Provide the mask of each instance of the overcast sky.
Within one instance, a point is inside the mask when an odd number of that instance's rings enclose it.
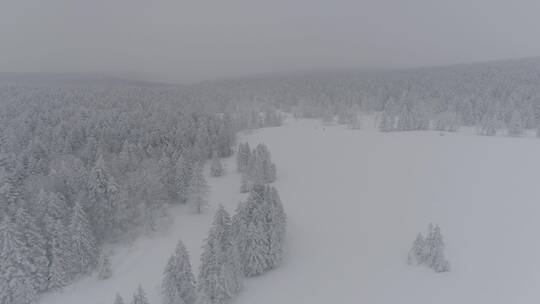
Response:
[[[208,79],[280,71],[344,67],[405,67],[479,61],[540,55],[540,0],[325,0],[218,0],[0,0],[0,72],[54,72],[129,71],[149,79],[179,82],[191,82]]]

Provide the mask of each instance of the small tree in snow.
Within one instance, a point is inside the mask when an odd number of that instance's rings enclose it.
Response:
[[[99,265],[98,274],[98,278],[102,280],[109,279],[112,275],[112,268],[109,257],[111,255],[107,253],[108,254],[102,254]]]
[[[133,300],[132,298],[131,304],[149,304],[146,294],[142,288],[142,287],[143,286],[139,285],[137,290],[135,294],[133,296]]]
[[[428,232],[425,238],[420,233],[417,237],[413,244],[408,256],[408,263],[411,264],[415,261],[417,265],[424,265],[432,269],[437,272],[445,272],[450,270],[450,266],[444,255],[444,241],[438,225],[434,225],[430,223],[428,227]]]
[[[125,304],[125,303],[122,297],[118,294],[117,293],[115,299],[114,304]]]
[[[213,177],[219,177],[224,175],[225,171],[223,166],[219,158],[218,157],[217,152],[214,152],[213,155],[210,168],[210,175]]]
[[[419,233],[416,238],[408,255],[408,264],[412,264],[413,262],[417,265],[423,264],[425,261],[425,240],[424,236],[420,233]]]
[[[202,165],[200,164],[194,169],[192,178],[189,183],[188,192],[188,202],[197,213],[200,214],[208,208],[208,204],[207,197],[209,190],[206,180],[203,175]]]

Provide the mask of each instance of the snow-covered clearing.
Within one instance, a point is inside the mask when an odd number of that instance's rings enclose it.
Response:
[[[369,125],[363,130],[349,130],[341,126],[324,127],[314,120],[289,121],[283,127],[262,129],[242,137],[253,146],[262,141],[269,147],[278,169],[278,180],[276,184],[288,216],[288,246],[286,258],[282,267],[260,277],[246,280],[246,287],[236,300],[237,304],[326,303],[536,303],[540,297],[540,239],[537,235],[540,230],[540,189],[538,182],[540,175],[540,140],[533,138],[484,137],[464,132],[441,135],[437,132],[380,133]],[[202,241],[207,233],[213,211],[220,202],[232,212],[243,195],[239,193],[239,177],[236,173],[233,157],[228,160],[226,177],[208,178],[211,188],[211,202],[213,210],[204,215],[193,214],[183,206],[172,209],[176,219],[170,230],[163,235],[141,238],[131,247],[117,248],[112,259],[114,277],[104,281],[88,278],[69,286],[62,293],[46,295],[40,304],[111,304],[117,291],[128,301],[139,282],[147,290],[151,303],[160,304],[159,289],[162,270],[178,239],[182,239],[188,247],[195,271],[198,267]],[[451,264],[451,272],[438,274],[426,268],[406,265],[406,255],[417,233],[424,232],[430,220],[440,225],[447,246],[446,255]]]

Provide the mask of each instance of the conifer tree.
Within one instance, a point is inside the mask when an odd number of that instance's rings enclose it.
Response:
[[[70,271],[71,267],[73,264],[73,258],[70,238],[69,237],[69,233],[61,220],[56,220],[54,227],[53,234],[55,237],[49,240],[50,256],[49,274],[48,285],[48,289],[53,290],[58,290],[65,286],[71,279],[72,275]]]
[[[125,303],[122,297],[118,294],[117,293],[115,299],[114,304],[125,304]]]
[[[96,264],[97,260],[98,250],[96,242],[85,212],[79,201],[74,205],[70,224],[68,228],[71,236],[71,245],[73,257],[73,266],[76,270],[76,274],[84,274],[91,270]]]
[[[245,276],[250,277],[259,275],[265,272],[269,267],[267,257],[267,240],[260,226],[255,226],[254,223],[250,223],[246,229],[245,233],[239,245],[244,248],[243,265],[243,272]]]
[[[24,237],[18,226],[9,217],[5,216],[0,223],[0,303],[5,304],[27,304],[31,303],[35,300],[37,291],[35,288],[36,284],[32,276],[33,268],[29,255],[29,251],[24,241]]]
[[[199,294],[203,294],[209,303],[214,304],[221,304],[226,303],[236,294],[242,289],[242,282],[241,267],[237,252],[232,240],[231,229],[231,220],[229,215],[221,205],[216,214],[208,237],[203,248],[197,289]]]
[[[160,172],[161,176],[160,177],[160,182],[162,183],[164,191],[167,193],[167,196],[170,201],[174,202],[178,200],[178,193],[176,185],[176,171],[175,164],[171,158],[164,153],[161,158],[159,162]]]
[[[248,143],[243,143],[245,144],[240,143],[238,147],[237,158],[237,171],[241,173],[246,171],[247,169],[248,163],[251,156],[251,152],[250,147]]]
[[[188,192],[188,202],[195,211],[199,214],[203,213],[208,207],[207,197],[209,190],[206,180],[203,175],[202,164],[198,164],[194,169],[193,174],[189,183]]]
[[[425,240],[422,234],[420,233],[419,233],[416,238],[408,255],[408,263],[411,264],[414,262],[418,265],[423,264],[425,261],[425,254],[424,250],[425,246]]]
[[[195,280],[192,271],[188,253],[183,243],[179,241],[174,253],[169,259],[165,269],[162,285],[162,289],[164,300],[164,304],[175,304],[179,303],[190,304],[194,304],[196,299],[196,293]]]
[[[241,176],[241,181],[240,192],[242,193],[246,193],[250,191],[250,184],[246,175],[246,173],[242,173]]]
[[[112,275],[112,268],[109,257],[109,254],[102,254],[102,256],[100,257],[98,273],[98,277],[100,280],[104,280],[110,278]]]
[[[134,293],[133,298],[131,304],[149,304],[146,294],[142,288],[142,287],[143,286],[139,285],[136,292]]]
[[[178,159],[176,165],[176,187],[178,202],[181,203],[185,203],[188,201],[189,193],[189,183],[192,178],[193,172],[193,165],[188,157],[182,154]]]
[[[213,155],[210,168],[210,172],[212,177],[219,177],[224,175],[225,171],[223,166],[219,158],[218,157],[217,152],[214,152]]]
[[[113,207],[116,196],[119,191],[119,187],[110,173],[101,154],[100,153],[96,162],[96,163],[90,172],[88,181],[89,193],[89,199],[90,205],[87,209],[91,211],[89,215],[89,221],[95,229],[97,238],[101,240],[105,237],[105,232],[110,231],[113,223],[112,217],[114,213]]]
[[[28,248],[29,258],[30,262],[33,267],[31,275],[35,283],[34,288],[37,291],[43,291],[47,288],[48,264],[49,262],[47,256],[46,245],[46,241],[43,234],[36,224],[36,219],[29,214],[24,207],[21,206],[16,212],[15,217],[15,223],[17,224],[19,231],[22,231],[24,242]]]

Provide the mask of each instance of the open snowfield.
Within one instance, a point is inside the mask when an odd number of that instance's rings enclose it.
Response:
[[[349,130],[342,126],[323,127],[316,120],[291,120],[281,127],[258,130],[241,138],[250,142],[252,147],[261,142],[267,144],[279,171],[276,185],[288,216],[288,246],[286,260],[281,268],[254,279],[247,279],[245,289],[234,303],[240,304],[399,303],[505,303],[538,303],[540,296],[540,179],[540,140],[535,138],[484,137],[464,132],[441,135],[437,132],[379,133],[368,122],[363,130]],[[40,304],[112,304],[116,291],[129,301],[137,285],[141,282],[152,304],[160,304],[159,288],[162,270],[178,239],[183,239],[190,252],[193,265],[197,271],[203,240],[207,233],[213,211],[220,202],[232,212],[243,195],[238,192],[240,182],[232,157],[227,162],[227,176],[219,178],[207,177],[211,187],[212,211],[204,215],[193,214],[183,206],[171,209],[176,221],[170,230],[163,234],[141,238],[132,245],[116,248],[112,261],[114,276],[104,281],[88,278],[67,287],[63,292],[44,296]],[[406,255],[418,232],[424,233],[430,220],[440,225],[447,246],[446,255],[451,264],[451,272],[438,274],[427,268],[406,265]]]

